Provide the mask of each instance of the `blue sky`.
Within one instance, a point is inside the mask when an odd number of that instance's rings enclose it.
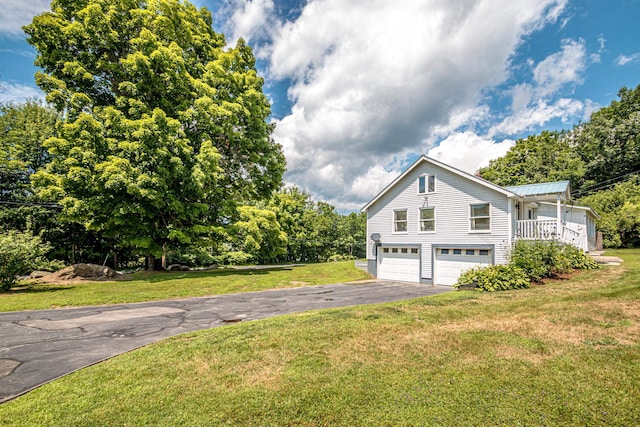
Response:
[[[505,153],[517,139],[547,129],[569,129],[614,99],[622,86],[635,87],[640,83],[640,0],[396,0],[251,0],[194,0],[196,5],[207,7],[214,16],[214,30],[225,33],[230,46],[241,36],[254,48],[276,124],[274,139],[283,146],[288,163],[285,181],[309,191],[316,200],[326,200],[342,210],[358,209],[423,152],[471,173]],[[33,80],[35,52],[27,45],[20,27],[30,22],[33,15],[48,9],[48,0],[4,0],[0,15],[0,100],[9,101],[42,96]]]

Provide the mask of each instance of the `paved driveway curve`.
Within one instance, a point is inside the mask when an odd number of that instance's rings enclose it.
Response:
[[[0,403],[9,400],[45,383],[79,369],[153,342],[185,332],[206,329],[240,321],[256,320],[285,314],[310,310],[397,301],[452,291],[449,287],[382,281],[354,284],[337,284],[174,300],[92,307],[0,313]]]

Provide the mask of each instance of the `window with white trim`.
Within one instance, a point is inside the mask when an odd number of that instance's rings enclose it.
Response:
[[[470,204],[470,230],[475,231],[490,231],[490,203],[483,203],[481,204]]]
[[[422,175],[418,178],[418,194],[424,194],[431,193],[435,192],[435,176],[426,174]]]
[[[435,232],[435,207],[426,207],[424,208],[420,208],[420,232]]]
[[[401,210],[394,210],[394,226],[393,231],[398,233],[407,232],[407,212],[406,208]]]

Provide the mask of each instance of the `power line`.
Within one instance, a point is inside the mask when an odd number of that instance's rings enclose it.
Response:
[[[628,178],[640,172],[640,170],[636,170],[626,174],[593,184],[580,190],[575,192],[574,195],[575,197],[597,191],[611,187],[619,183],[623,182],[628,181]]]
[[[19,206],[23,206],[42,207],[52,209],[61,209],[62,207],[56,203],[40,202],[30,202],[8,201],[4,201],[0,200],[0,205]]]
[[[621,178],[640,172],[640,169],[612,178],[608,180],[602,181],[598,183],[590,184],[592,185],[583,188],[583,190],[585,189],[589,189],[595,186],[602,184],[608,183],[610,182],[619,180]]]

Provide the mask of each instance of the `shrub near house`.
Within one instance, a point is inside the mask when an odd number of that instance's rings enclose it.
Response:
[[[477,289],[487,291],[507,290],[529,288],[532,282],[537,282],[543,279],[555,276],[561,273],[575,269],[592,270],[598,268],[598,264],[589,256],[574,246],[553,241],[521,241],[516,242],[510,254],[510,262],[506,265],[494,265],[483,267],[475,267],[462,273],[455,286],[459,288],[467,284],[475,284]]]

